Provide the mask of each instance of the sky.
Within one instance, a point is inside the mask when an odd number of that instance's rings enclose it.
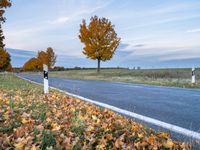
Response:
[[[115,30],[121,39],[121,42],[112,60],[101,64],[104,67],[133,67],[140,66],[144,68],[175,67],[191,67],[200,65],[200,0],[141,0],[92,0],[18,0],[13,0],[13,5],[5,11],[7,20],[3,26],[6,46],[12,57],[12,62],[13,66],[22,66],[29,58],[34,57],[39,50],[46,50],[47,47],[52,47],[58,56],[56,65],[60,66],[71,67],[77,66],[86,67],[96,67],[96,61],[90,60],[85,57],[82,52],[83,46],[78,37],[81,22],[84,18],[88,24],[91,17],[95,15],[108,18],[115,26]]]

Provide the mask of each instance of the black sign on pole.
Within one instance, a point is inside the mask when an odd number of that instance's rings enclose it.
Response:
[[[195,68],[193,66],[192,71],[192,82],[194,85],[195,81]]]
[[[196,75],[195,74],[195,70],[192,70],[192,76]]]
[[[46,71],[44,71],[44,78],[47,79],[48,79],[48,72]]]

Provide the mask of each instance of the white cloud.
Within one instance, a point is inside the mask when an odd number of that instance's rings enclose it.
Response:
[[[186,31],[186,32],[191,33],[193,33],[200,32],[200,28],[195,28],[197,29],[191,29]]]
[[[144,20],[144,21],[140,23],[136,24],[132,26],[126,27],[123,29],[121,30],[123,31],[132,30],[136,28],[142,28],[150,26],[164,24],[169,23],[182,21],[196,18],[199,18],[200,16],[199,14],[194,14],[190,15],[186,15],[184,16],[180,15],[172,16],[163,17],[163,19],[160,15],[159,18],[160,16],[159,20],[154,19],[149,22],[148,21],[147,19],[146,21],[147,18],[142,19]],[[199,33],[199,28],[198,31]]]
[[[65,16],[57,18],[54,22],[57,23],[64,23],[70,21],[68,20],[75,21],[76,21],[84,18],[82,17],[85,16],[89,14],[89,15],[99,10],[104,8],[111,3],[111,1],[107,1],[109,2],[98,4],[95,5],[97,6],[89,6],[85,8],[80,8],[78,12],[74,11],[71,12],[72,15],[68,16]]]
[[[139,48],[134,49],[134,51],[129,55],[125,58],[124,57],[125,61],[127,59],[131,60],[131,59],[146,58],[156,57],[157,60],[162,61],[178,60],[187,59],[199,58],[200,56],[199,46],[195,47],[191,47],[193,46],[189,47],[159,47],[145,48],[137,49]]]
[[[177,12],[181,12],[185,10],[189,10],[199,8],[200,3],[199,2],[195,3],[189,3],[185,2],[187,3],[177,3],[173,5],[171,2],[170,5],[166,6],[167,5],[161,6],[163,7],[154,8],[154,10],[146,14],[147,16],[154,15],[159,15],[171,13]]]
[[[69,17],[65,16],[61,17],[60,17],[53,21],[52,23],[55,24],[60,24],[68,22],[70,19]]]
[[[171,51],[170,53],[170,51],[161,57],[159,58],[163,61],[178,60],[188,59],[192,59],[199,58],[200,56],[199,48],[191,47],[190,48],[180,49],[176,51]]]

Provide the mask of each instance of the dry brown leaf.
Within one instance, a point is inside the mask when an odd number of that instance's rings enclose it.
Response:
[[[171,149],[172,148],[174,144],[171,140],[167,140],[167,141],[163,143],[163,145],[166,149],[167,148]]]

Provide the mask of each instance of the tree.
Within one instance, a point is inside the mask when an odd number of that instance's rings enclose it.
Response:
[[[4,23],[6,19],[3,15],[5,12],[5,10],[4,9],[11,6],[11,1],[9,0],[0,0],[0,22],[3,23]]]
[[[5,43],[4,45],[3,41],[5,38],[3,34],[2,25],[4,22],[5,24],[6,18],[3,16],[5,12],[5,8],[12,6],[11,5],[11,1],[9,0],[0,0],[0,47],[4,48],[5,47]]]
[[[39,62],[38,58],[33,57],[33,58],[30,59],[24,64],[23,69],[25,71],[36,71],[40,70]]]
[[[114,29],[114,27],[108,19],[104,18],[99,18],[96,16],[95,16],[90,19],[90,23],[87,27],[85,19],[84,21],[83,19],[81,26],[80,24],[80,33],[79,38],[82,43],[84,43],[85,47],[84,46],[83,54],[87,56],[87,58],[94,59],[92,60],[97,60],[97,64],[98,64],[97,68],[97,72],[101,71],[100,70],[100,61],[105,61],[110,60],[113,56],[114,53],[120,42],[120,38],[118,38],[116,33]]]
[[[10,72],[14,71],[13,70],[11,63],[9,63],[8,68],[7,66],[6,71]]]
[[[5,47],[5,45],[3,41],[5,38],[3,34],[3,31],[0,23],[0,47],[3,48]]]
[[[0,0],[0,70],[4,70],[9,69],[10,71],[11,67],[10,61],[10,56],[8,52],[5,49],[4,51],[5,43],[4,45],[3,41],[5,38],[3,34],[2,25],[2,23],[4,23],[6,19],[3,15],[4,15],[5,11],[4,9],[11,6],[11,1],[9,0]]]
[[[3,41],[5,38],[3,35],[2,26],[2,22],[3,24],[6,20],[7,19],[3,16],[5,12],[5,10],[4,9],[11,6],[11,1],[9,0],[0,0],[0,47],[4,48],[5,44],[4,45]]]
[[[50,47],[48,48],[47,48],[46,52],[44,51],[39,51],[37,57],[39,59],[40,65],[39,64],[41,71],[43,67],[43,64],[46,64],[50,70],[51,69],[52,69],[55,64],[56,60],[56,56],[52,48]]]
[[[39,51],[37,57],[37,58],[39,62],[39,70],[42,70],[43,68],[43,64],[44,64],[48,65],[48,61],[47,57],[48,59],[47,53],[43,51]]]
[[[47,53],[48,67],[49,69],[53,69],[54,65],[55,65],[57,56],[55,54],[52,48],[50,46],[48,49],[47,47],[46,53]]]
[[[52,69],[56,61],[56,57],[54,52],[52,48],[47,48],[47,50],[45,51],[39,51],[36,58],[32,58],[25,63],[23,67],[23,70],[26,71],[30,71],[43,70],[43,64],[46,64],[50,70],[51,69]]]
[[[0,9],[10,7],[11,5],[11,1],[9,0],[0,0]]]
[[[9,67],[10,63],[10,56],[8,52],[2,48],[0,46],[0,71],[4,71]]]

